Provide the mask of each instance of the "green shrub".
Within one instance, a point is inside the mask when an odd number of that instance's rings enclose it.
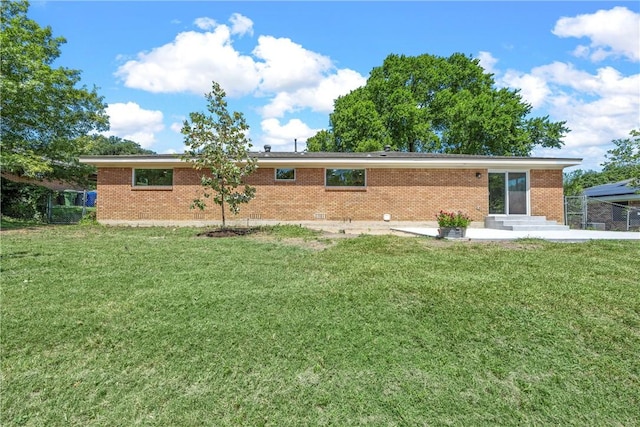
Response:
[[[94,209],[89,211],[80,219],[79,224],[85,226],[98,225],[98,223],[96,217],[96,210]]]
[[[46,218],[46,212],[50,190],[44,187],[22,183],[18,183],[2,178],[1,181],[1,213],[11,218],[44,222]]]

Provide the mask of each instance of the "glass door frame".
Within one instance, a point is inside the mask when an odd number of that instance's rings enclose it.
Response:
[[[510,169],[506,170],[498,169],[490,169],[486,172],[489,174],[504,174],[504,184],[505,192],[504,197],[505,213],[498,214],[494,213],[489,213],[489,215],[497,215],[520,216],[529,216],[531,211],[530,194],[530,170],[514,170]],[[526,186],[525,202],[526,204],[526,212],[521,214],[513,214],[509,212],[509,174],[511,173],[525,174]],[[487,187],[487,197],[490,197],[489,187]],[[488,178],[488,186],[490,182]]]

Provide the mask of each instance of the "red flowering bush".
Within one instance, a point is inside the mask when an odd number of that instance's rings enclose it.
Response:
[[[458,228],[456,227],[466,228],[471,222],[471,218],[465,214],[460,211],[456,212],[449,212],[441,210],[436,216],[438,223],[439,227],[444,228]]]

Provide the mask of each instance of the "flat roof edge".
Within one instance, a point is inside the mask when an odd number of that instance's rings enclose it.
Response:
[[[562,168],[580,165],[582,159],[574,158],[519,157],[497,156],[449,155],[418,155],[386,156],[378,154],[372,155],[365,153],[347,153],[359,155],[351,156],[323,156],[288,153],[281,155],[277,153],[262,153],[257,157],[259,165],[275,167],[330,167],[334,166],[355,167],[402,168],[432,168],[436,167],[453,168],[479,167],[488,168],[513,167],[549,167]],[[96,156],[80,156],[80,162],[100,167],[134,167],[138,166],[171,167],[188,163],[178,155],[172,154],[166,155],[155,155]]]

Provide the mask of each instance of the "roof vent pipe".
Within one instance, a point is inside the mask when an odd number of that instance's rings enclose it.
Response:
[[[295,138],[294,141],[294,152],[297,152],[297,138]]]
[[[271,151],[271,146],[269,145],[264,145],[264,151],[268,153]]]
[[[386,152],[390,152],[391,150],[391,146],[389,145],[385,145],[384,147],[384,151]]]

